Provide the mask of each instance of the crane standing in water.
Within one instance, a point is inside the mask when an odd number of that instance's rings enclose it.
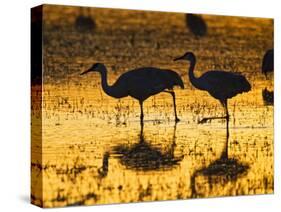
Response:
[[[91,17],[91,9],[89,8],[80,7],[79,10],[79,14],[75,20],[75,27],[78,31],[83,33],[84,32],[90,32],[94,30],[96,26],[95,20]],[[85,13],[86,11],[87,15]]]
[[[262,63],[262,72],[265,76],[267,80],[268,79],[267,74],[269,72],[273,72],[274,70],[274,51],[273,49],[268,49],[264,55]],[[263,100],[266,106],[267,105],[273,105],[274,103],[274,91],[270,91],[266,88],[262,90],[262,94]]]
[[[206,35],[207,33],[207,25],[203,18],[201,16],[193,14],[186,14],[185,18],[186,20],[186,25],[189,30],[198,38],[198,37],[202,37]]]
[[[269,49],[264,55],[262,63],[262,72],[266,77],[267,79],[267,73],[269,72],[273,72],[274,70],[274,51],[273,49]]]
[[[251,91],[251,86],[245,77],[237,73],[232,72],[228,72],[219,70],[209,71],[197,78],[194,74],[194,71],[196,63],[196,59],[195,55],[191,52],[187,52],[182,56],[175,59],[173,61],[182,60],[186,60],[190,62],[189,72],[188,70],[189,79],[193,86],[198,89],[208,91],[211,96],[220,101],[220,102],[225,109],[226,117],[221,117],[205,118],[199,122],[203,123],[208,120],[221,118],[225,118],[229,121],[229,114],[228,109],[227,100],[241,93]]]
[[[166,92],[171,94],[173,98],[174,111],[175,117],[175,122],[179,122],[179,118],[177,116],[175,94],[173,90],[174,86],[179,86],[183,89],[184,87],[183,82],[180,76],[175,72],[171,70],[155,68],[156,67],[150,67],[138,68],[127,72],[121,75],[113,85],[108,85],[107,80],[107,70],[105,65],[101,63],[96,63],[89,69],[80,74],[82,75],[91,72],[99,72],[101,75],[101,81],[102,87],[105,93],[110,96],[116,98],[121,98],[125,97],[130,96],[138,100],[140,105],[141,113],[140,118],[142,124],[144,115],[143,114],[143,102],[148,98],[161,92]]]

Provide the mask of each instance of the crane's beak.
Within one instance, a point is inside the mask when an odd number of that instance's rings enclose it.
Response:
[[[93,70],[89,69],[81,73],[79,74],[82,75],[83,75]]]
[[[172,61],[174,61],[183,60],[184,58],[184,56],[181,56],[176,58]]]

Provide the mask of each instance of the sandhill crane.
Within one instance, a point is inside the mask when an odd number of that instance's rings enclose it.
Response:
[[[221,117],[205,118],[199,122],[203,123],[209,120],[219,118],[224,118],[229,119],[227,100],[241,93],[251,91],[251,86],[247,79],[242,75],[237,73],[218,70],[209,71],[197,78],[194,74],[194,71],[196,63],[196,59],[195,55],[191,52],[187,52],[182,56],[175,59],[173,61],[180,60],[186,60],[190,62],[189,72],[188,70],[189,79],[193,86],[198,89],[208,91],[211,96],[220,101],[220,102],[225,109],[226,117]]]
[[[83,32],[89,32],[95,29],[96,25],[95,21],[94,20],[90,15],[90,8],[86,8],[80,7],[79,13],[80,13],[77,17],[75,21],[75,26],[78,31]],[[86,11],[87,11],[87,15],[83,12]]]
[[[266,77],[267,79],[267,73],[269,72],[273,72],[274,70],[274,51],[273,49],[269,49],[265,54],[263,58],[262,65],[262,72]]]
[[[173,90],[174,86],[179,86],[183,89],[184,87],[183,82],[180,76],[175,72],[171,70],[155,68],[156,67],[150,67],[138,68],[127,72],[121,75],[113,85],[108,85],[107,80],[107,70],[105,65],[101,63],[96,63],[89,69],[80,74],[82,75],[91,72],[99,72],[101,75],[101,82],[103,90],[106,94],[112,97],[117,98],[121,98],[125,97],[130,96],[138,100],[140,105],[141,113],[140,118],[143,123],[143,102],[148,98],[161,92],[166,92],[171,94],[173,98],[174,111],[175,117],[175,122],[179,122],[179,118],[177,116],[175,94]]]
[[[207,25],[202,17],[198,15],[192,14],[186,14],[185,18],[186,20],[186,25],[191,32],[197,37],[202,37],[206,35],[207,33]]]

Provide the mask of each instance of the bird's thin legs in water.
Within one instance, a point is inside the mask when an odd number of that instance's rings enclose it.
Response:
[[[139,101],[140,105],[141,112],[140,117],[141,126],[143,126],[143,120],[144,116],[143,111],[143,101]]]
[[[173,99],[174,113],[175,117],[175,121],[176,123],[180,121],[180,120],[177,115],[176,105],[175,92],[173,91],[164,91],[172,95]]]
[[[140,136],[139,134],[140,138],[140,139],[141,144],[144,140],[143,133],[144,124],[143,120],[144,116],[143,111],[143,101],[139,101],[141,110],[140,119],[140,128],[141,126],[140,132]]]
[[[106,177],[108,172],[109,160],[110,154],[109,152],[105,152],[103,156],[103,162],[102,167],[101,167],[98,169],[99,177],[102,178]]]
[[[227,99],[224,104],[225,111],[226,115],[225,117],[228,123],[229,119],[229,115],[228,108]]]
[[[221,156],[221,159],[228,159],[228,149],[229,135],[229,119],[226,118],[226,139],[225,148]]]
[[[174,156],[174,151],[176,147],[176,135],[177,123],[179,122],[175,122],[173,132],[173,137],[171,147],[169,151],[169,155],[171,156],[172,159]]]
[[[227,115],[220,117],[207,117],[202,119],[198,121],[198,124],[203,124],[210,120],[219,119],[226,119],[227,123],[229,120],[229,115],[227,103],[227,100],[226,100],[222,102],[221,103],[225,110],[225,114]]]
[[[226,119],[226,116],[222,116],[224,117],[206,117],[198,121],[198,124],[203,124],[207,122],[208,121],[214,120],[217,119]]]
[[[142,141],[143,143],[144,141],[144,137],[143,132],[144,124],[142,120],[140,123],[140,132],[139,136],[140,140],[139,138],[141,144]]]

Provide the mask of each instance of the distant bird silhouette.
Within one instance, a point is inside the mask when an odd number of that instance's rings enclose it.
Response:
[[[174,112],[175,116],[175,120],[177,123],[180,119],[177,116],[175,94],[173,90],[174,86],[179,86],[183,89],[184,87],[183,82],[180,76],[175,72],[171,70],[155,68],[151,67],[138,68],[127,72],[121,75],[113,85],[108,85],[107,80],[107,70],[105,65],[101,63],[95,63],[92,67],[81,74],[82,75],[91,72],[99,72],[101,75],[102,82],[101,82],[104,92],[108,95],[115,98],[121,98],[125,97],[130,96],[138,100],[140,105],[141,113],[140,118],[143,123],[143,102],[148,98],[161,92],[166,92],[171,94],[173,98]]]
[[[269,72],[273,72],[274,70],[274,51],[275,50],[272,49],[268,50],[265,54],[263,58],[262,65],[262,72],[266,77],[267,79],[267,73]]]
[[[229,119],[227,100],[241,93],[251,91],[251,86],[245,77],[237,73],[231,72],[221,71],[219,70],[209,71],[197,78],[194,74],[194,71],[196,63],[196,59],[195,55],[191,52],[187,52],[182,56],[175,59],[173,61],[180,60],[186,60],[190,62],[189,72],[188,70],[189,79],[193,86],[198,89],[208,91],[211,96],[220,101],[220,102],[225,109],[226,117],[221,117],[205,118],[199,122],[203,123],[208,120],[220,118],[224,118]]]
[[[186,14],[185,19],[186,17],[186,25],[189,30],[197,37],[202,37],[206,35],[207,33],[207,25],[202,17],[198,15],[192,14]]]
[[[75,21],[75,25],[76,29],[80,32],[89,32],[95,29],[96,25],[95,21],[94,20],[90,15],[90,8],[84,8],[80,7],[80,13],[76,19]],[[87,15],[85,15],[83,9],[87,9]]]
[[[273,105],[274,103],[274,92],[272,91],[270,91],[266,88],[262,90],[262,94],[263,100],[265,105]]]

